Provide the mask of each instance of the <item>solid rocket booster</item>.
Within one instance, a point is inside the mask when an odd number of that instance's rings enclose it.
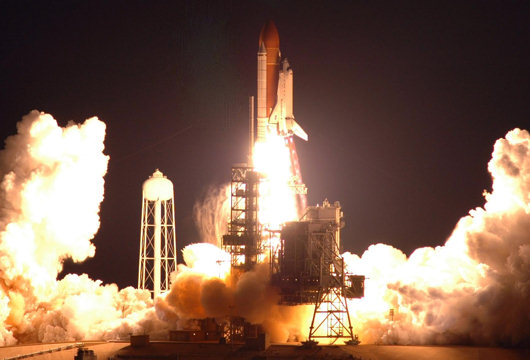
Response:
[[[259,39],[259,47],[257,59],[258,66],[257,73],[257,141],[261,142],[265,140],[266,135],[268,131],[275,131],[282,136],[290,136],[294,134],[307,141],[308,137],[304,130],[296,123],[293,113],[293,72],[286,58],[280,63],[281,54],[279,48],[279,37],[277,29],[274,23],[270,20],[262,27]]]

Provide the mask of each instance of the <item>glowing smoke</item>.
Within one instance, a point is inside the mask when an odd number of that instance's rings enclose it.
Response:
[[[116,285],[102,286],[100,281],[94,281],[85,276],[69,275],[60,281],[55,281],[65,259],[70,258],[78,262],[95,255],[95,248],[91,241],[99,227],[99,204],[103,200],[104,180],[108,159],[103,153],[104,148],[105,124],[95,118],[88,119],[81,126],[71,123],[65,128],[59,127],[51,115],[33,111],[17,124],[18,134],[5,139],[5,148],[0,154],[0,320],[0,346],[17,342],[58,341],[98,338],[114,338],[141,328],[148,329],[158,325],[149,294],[129,288],[119,291]]]
[[[47,286],[49,282],[54,280],[62,268],[62,259],[70,257],[75,261],[82,261],[94,255],[95,249],[90,240],[99,228],[99,204],[103,198],[103,176],[106,172],[108,158],[102,153],[105,125],[95,118],[88,119],[83,127],[72,125],[63,130],[51,116],[33,111],[17,125],[18,135],[9,137],[6,141],[6,148],[1,154],[2,177],[0,199],[2,206],[0,214],[2,259],[3,272],[11,279],[21,275],[30,280],[33,287]],[[71,208],[75,205],[75,211]]]
[[[211,244],[190,244],[183,250],[186,265],[180,264],[170,292],[165,299],[158,302],[156,306],[168,313],[173,311],[181,321],[181,327],[188,319],[216,318],[221,324],[230,316],[244,317],[246,321],[255,324],[262,324],[271,337],[272,341],[286,341],[289,337],[296,338],[302,337],[299,329],[306,329],[301,323],[305,317],[296,316],[305,311],[305,307],[285,307],[277,305],[279,299],[275,291],[269,284],[268,264],[257,265],[252,271],[243,273],[236,277],[229,277],[230,263],[230,255]]]
[[[277,305],[279,298],[276,292],[269,284],[269,269],[267,264],[260,264],[250,271],[230,276],[230,255],[216,247],[208,244],[193,244],[183,250],[186,265],[179,265],[171,290],[165,300],[161,300],[156,306],[166,314],[175,313],[181,320],[181,327],[189,319],[210,317],[222,322],[232,316],[244,317],[249,323],[262,324],[273,340],[278,341],[302,337],[298,329],[308,327],[299,323],[307,316],[296,316],[305,308],[283,307]],[[289,184],[291,176],[289,151],[283,137],[269,134],[265,143],[255,143],[254,163],[257,171],[266,176],[259,187],[260,196],[259,221],[265,228],[278,230],[283,222],[297,219],[295,194]],[[223,234],[227,233],[227,225],[230,218],[230,185],[228,184],[218,189],[210,187],[205,198],[197,203],[194,208],[195,219],[203,241],[219,246]]]
[[[99,205],[103,198],[103,181],[109,157],[103,154],[105,125],[94,117],[81,125],[70,124],[62,129],[51,116],[33,111],[18,124],[18,134],[7,139],[5,148],[0,154],[0,323],[0,345],[22,342],[115,338],[134,332],[155,333],[165,331],[178,319],[209,317],[243,316],[252,323],[262,323],[274,341],[303,338],[307,334],[312,307],[285,307],[276,305],[277,296],[269,285],[267,269],[263,265],[237,278],[227,276],[227,254],[211,245],[193,245],[184,250],[186,265],[180,265],[170,294],[157,303],[156,313],[148,292],[129,288],[119,291],[116,285],[104,285],[85,276],[69,275],[59,282],[55,280],[65,258],[81,261],[95,254],[91,241],[99,226]],[[444,246],[418,249],[408,258],[400,251],[384,244],[373,245],[361,256],[344,254],[350,272],[367,275],[365,299],[351,301],[349,305],[355,330],[364,343],[436,344],[453,343],[528,345],[530,337],[530,210],[530,134],[516,128],[497,142],[488,167],[493,179],[492,192],[485,193],[486,203],[459,221],[453,233]],[[225,230],[227,196],[226,186],[195,208],[204,239],[216,243]]]
[[[463,343],[497,345],[528,345],[530,338],[530,311],[528,304],[530,297],[530,137],[527,131],[515,129],[496,142],[488,168],[493,178],[492,193],[485,192],[486,203],[483,208],[472,209],[468,216],[461,219],[444,246],[418,249],[408,259],[400,251],[381,244],[371,246],[360,258],[346,253],[350,271],[368,275],[365,299],[352,301],[350,307],[354,314],[353,319],[362,341],[407,344],[426,344]],[[389,309],[394,309],[393,320]]]

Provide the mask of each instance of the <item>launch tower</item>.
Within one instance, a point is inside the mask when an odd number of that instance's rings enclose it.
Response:
[[[239,164],[232,167],[231,182],[231,216],[229,224],[229,233],[223,236],[223,249],[231,254],[231,268],[245,271],[251,270],[258,261],[263,252],[260,239],[260,226],[258,220],[258,195],[259,174],[245,164]]]
[[[173,186],[172,182],[168,179],[157,169],[143,184],[143,191],[140,244],[138,282],[138,289],[147,289],[152,293],[154,298],[158,297],[161,293],[169,291],[170,285],[169,275],[176,270],[177,261],[176,254],[176,241],[174,215]]]

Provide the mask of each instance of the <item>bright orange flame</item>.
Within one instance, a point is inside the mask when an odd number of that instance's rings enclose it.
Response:
[[[183,250],[183,256],[186,263],[186,269],[181,266],[179,270],[187,270],[210,277],[216,277],[220,279],[225,280],[230,273],[230,254],[229,254],[216,246],[208,243],[197,243],[186,246]]]
[[[258,142],[255,144],[253,161],[255,170],[262,175],[262,179],[259,185],[259,199],[258,220],[262,229],[261,238],[262,244],[267,252],[257,260],[260,262],[271,261],[273,257],[277,256],[280,246],[280,230],[285,222],[298,220],[297,196],[292,181],[292,173],[291,154],[284,137],[279,135],[274,132],[269,132],[264,142]]]
[[[260,206],[258,216],[260,222],[265,229],[272,230],[279,230],[284,222],[297,220],[296,193],[289,183],[291,179],[291,167],[289,150],[285,143],[284,137],[274,134],[268,134],[265,142],[259,142],[255,144],[254,159],[254,165],[256,170],[264,176],[259,188],[260,196],[259,202]]]

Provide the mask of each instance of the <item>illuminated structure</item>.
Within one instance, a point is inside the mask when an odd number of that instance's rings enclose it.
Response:
[[[223,235],[222,248],[231,255],[231,268],[246,271],[250,270],[262,257],[264,250],[261,241],[261,236],[260,225],[258,221],[259,174],[245,164],[242,164],[233,166],[231,174],[231,216],[227,235]]]
[[[301,221],[289,222],[282,228],[280,249],[276,258],[272,259],[271,263],[272,283],[280,289],[280,303],[285,305],[316,304],[309,333],[309,341],[318,338],[329,338],[333,339],[344,338],[355,341],[348,309],[347,299],[364,297],[364,276],[346,274],[344,268],[344,262],[340,254],[340,232],[343,222],[340,204],[336,202],[332,205],[326,199],[321,206],[309,206]]]
[[[252,165],[252,148],[254,136],[254,115],[252,97],[250,109],[250,165],[245,164],[233,166],[231,176],[231,215],[227,234],[223,236],[222,245],[224,250],[230,253],[232,274],[236,276],[242,272],[251,270],[256,264],[268,262],[270,266],[271,284],[279,289],[280,304],[287,305],[314,304],[315,308],[309,334],[310,341],[320,338],[330,338],[333,342],[342,337],[354,344],[357,340],[352,329],[347,300],[364,296],[364,276],[357,276],[345,273],[343,260],[340,254],[340,232],[343,214],[339,203],[330,204],[326,199],[321,206],[305,207],[306,188],[302,181],[293,136],[296,135],[307,141],[307,135],[294,120],[292,109],[292,72],[286,59],[280,67],[279,37],[274,22],[268,21],[261,30],[258,55],[256,143],[266,143],[269,136],[282,136],[289,151],[291,179],[285,186],[289,186],[297,199],[298,215],[303,215],[299,221],[286,222],[280,229],[268,229],[259,222],[260,181],[266,180],[267,174],[257,174]],[[230,318],[227,323],[225,334],[229,342],[240,337],[246,332],[246,322],[240,318]],[[277,207],[285,206],[278,202]]]
[[[140,244],[138,279],[138,289],[147,289],[152,293],[154,298],[170,289],[170,274],[175,271],[177,262],[176,253],[176,241],[174,215],[173,184],[158,169],[143,184],[143,191]]]
[[[228,225],[228,233],[222,237],[222,248],[231,255],[231,273],[236,276],[242,272],[249,271],[259,262],[263,262],[264,246],[261,240],[261,228],[258,218],[259,187],[260,175],[246,164],[237,164],[232,167],[231,176],[231,204],[230,221]],[[225,322],[224,336],[227,341],[232,343],[242,341],[249,336],[253,337],[258,335],[257,327],[246,322],[242,317],[231,317]]]

